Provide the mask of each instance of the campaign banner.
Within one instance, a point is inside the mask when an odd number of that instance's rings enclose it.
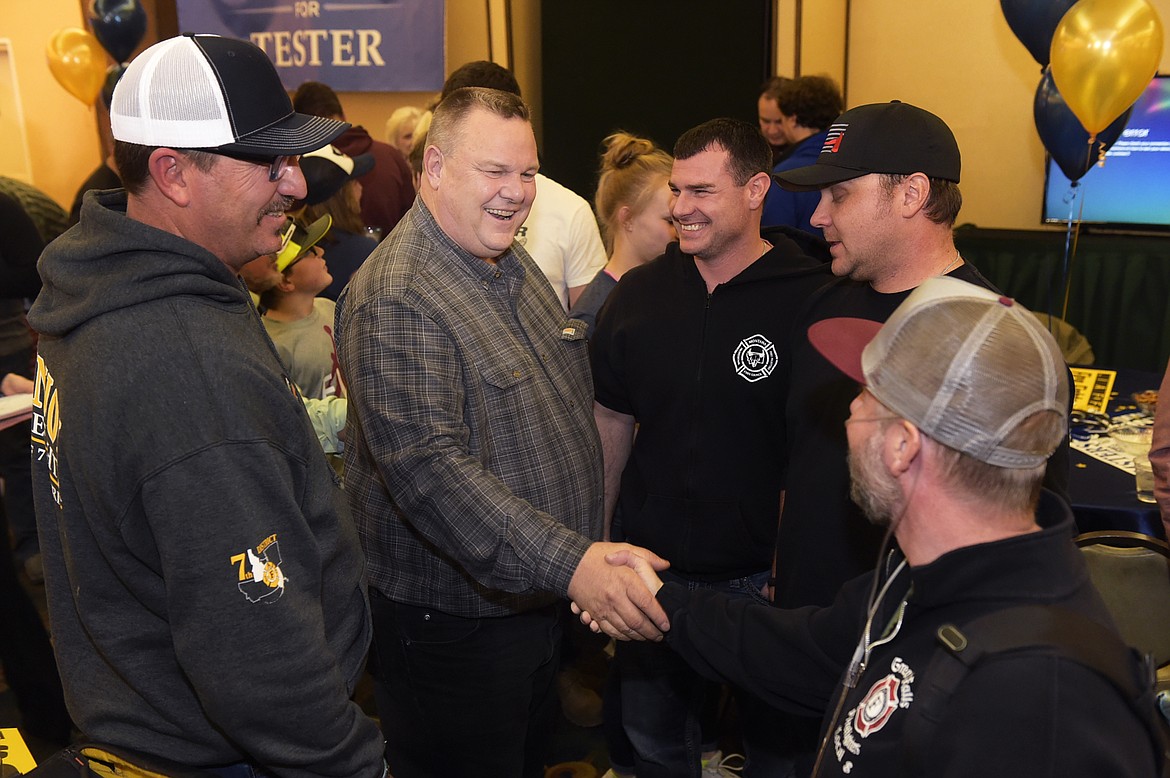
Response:
[[[444,79],[444,23],[445,3],[441,0],[362,0],[355,2],[334,2],[323,0],[178,0],[177,8],[181,32],[212,33],[249,40],[266,52],[276,66],[285,87],[292,92],[304,81],[320,81],[340,91],[439,91]]]

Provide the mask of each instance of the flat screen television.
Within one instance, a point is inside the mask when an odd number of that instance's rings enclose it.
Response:
[[[1160,75],[1155,77],[1135,104],[1125,131],[1107,154],[1104,166],[1094,165],[1081,179],[1072,203],[1072,216],[1084,226],[1126,230],[1170,230],[1170,76]],[[1067,224],[1070,213],[1070,182],[1053,160],[1048,158],[1042,221],[1046,224]]]

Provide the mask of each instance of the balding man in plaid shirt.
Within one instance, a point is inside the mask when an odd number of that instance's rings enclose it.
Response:
[[[668,621],[632,571],[606,563],[607,553],[629,547],[662,568],[665,563],[643,549],[598,541],[603,519],[603,474],[583,325],[568,320],[544,276],[513,238],[533,202],[538,159],[526,105],[515,95],[488,89],[461,89],[437,108],[428,138],[419,199],[403,221],[355,275],[338,304],[337,344],[352,403],[346,455],[347,488],[367,555],[375,633],[376,691],[391,769],[397,777],[468,775],[509,777],[542,775],[549,728],[556,719],[552,682],[558,662],[559,637],[556,610],[567,596],[601,617],[610,634],[658,640]]]

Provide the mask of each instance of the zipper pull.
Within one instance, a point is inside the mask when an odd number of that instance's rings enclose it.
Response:
[[[855,688],[860,678],[865,669],[865,655],[864,638],[863,641],[859,642],[856,648],[847,671],[844,682],[846,687],[850,689]]]

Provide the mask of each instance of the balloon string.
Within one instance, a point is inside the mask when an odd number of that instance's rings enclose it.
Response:
[[[1070,183],[1068,226],[1066,232],[1066,240],[1063,261],[1062,276],[1060,280],[1063,287],[1063,295],[1060,318],[1066,320],[1071,292],[1071,269],[1079,241],[1080,227],[1083,216],[1084,197],[1078,197],[1079,180]],[[1091,168],[1094,156],[1093,149],[1097,137],[1094,132],[1089,139],[1086,149],[1086,168]],[[1104,144],[1101,145],[1098,163],[1103,165],[1104,151]],[[1049,310],[1051,315],[1051,304]]]
[[[1061,309],[1061,318],[1067,321],[1067,314],[1071,290],[1071,269],[1077,250],[1079,239],[1081,220],[1083,216],[1084,197],[1077,198],[1076,189],[1078,182],[1074,182],[1070,208],[1063,265],[1062,282],[1064,293]],[[1077,212],[1075,218],[1073,214],[1075,208]],[[1079,205],[1075,202],[1080,199]]]

